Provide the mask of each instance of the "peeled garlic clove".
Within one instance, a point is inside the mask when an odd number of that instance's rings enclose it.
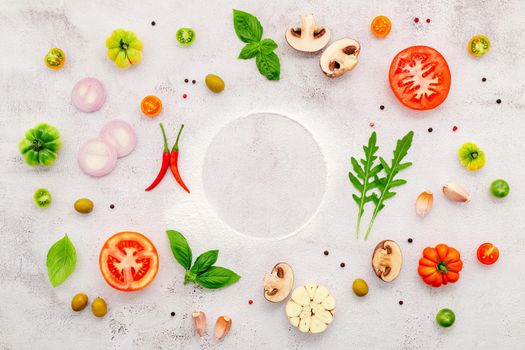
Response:
[[[463,185],[450,181],[443,185],[443,193],[449,200],[461,203],[467,203],[470,201],[471,197],[467,190]]]
[[[224,338],[230,330],[232,322],[231,318],[230,318],[226,316],[219,316],[216,322],[215,329],[215,339],[220,340]]]
[[[427,215],[430,211],[432,209],[433,203],[433,193],[430,191],[424,191],[417,197],[416,202],[416,211],[419,216],[423,217]]]
[[[194,322],[194,325],[198,335],[201,337],[203,336],[206,326],[206,317],[203,311],[196,311],[192,313],[192,317]]]

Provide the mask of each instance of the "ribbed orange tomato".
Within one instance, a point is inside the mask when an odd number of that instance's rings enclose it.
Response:
[[[427,247],[423,250],[423,256],[419,261],[418,273],[426,284],[436,287],[450,283],[455,283],[459,278],[459,272],[462,270],[463,264],[460,258],[460,253],[456,249],[443,244],[438,244],[435,248]]]

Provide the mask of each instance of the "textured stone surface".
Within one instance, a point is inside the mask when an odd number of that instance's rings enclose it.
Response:
[[[0,0],[0,93],[1,161],[0,207],[2,256],[0,260],[0,349],[278,349],[492,349],[521,349],[525,338],[523,300],[522,262],[525,251],[523,208],[523,133],[525,63],[519,45],[525,11],[521,0],[463,1],[281,1],[277,2],[213,1],[110,1]],[[203,183],[203,165],[209,143],[224,126],[237,118],[257,112],[274,112],[293,118],[311,132],[327,162],[326,190],[318,213],[297,235],[281,241],[263,241],[241,236],[221,221],[206,199]],[[347,177],[350,156],[359,154],[370,133],[369,122],[375,123],[382,155],[388,158],[395,140],[409,130],[415,130],[414,146],[409,155],[415,165],[403,174],[409,182],[384,208],[368,241],[354,239],[356,209]],[[419,113],[401,107],[387,85],[387,71],[392,57],[403,48],[416,44],[432,45],[447,58],[454,81],[447,101],[434,111]],[[261,295],[261,278],[278,261],[286,261],[294,267],[297,285],[315,281],[327,286],[338,301],[335,321],[323,335],[303,335],[287,324],[283,305],[269,305]],[[145,291],[126,295],[109,288],[98,271],[98,252],[108,235],[123,230],[135,230],[150,236],[160,253],[160,269],[156,279]],[[356,70],[333,82],[321,75],[316,56],[299,54],[286,45],[283,34],[287,26],[297,23],[299,14],[310,13],[332,29],[333,39],[348,36],[358,39],[363,47]],[[113,118],[124,118],[138,129],[139,144],[133,153],[120,161],[111,175],[96,179],[83,175],[76,163],[78,146]],[[185,233],[195,253],[219,247],[219,263],[242,274],[239,284],[214,292],[182,284],[183,272],[172,257],[164,231],[172,227]],[[281,82],[268,82],[257,73],[254,61],[239,61],[236,57],[242,46],[232,30],[231,7],[257,14],[267,35],[278,41],[282,67]],[[462,251],[465,266],[459,283],[433,290],[422,284],[415,270],[423,247],[446,242]],[[16,147],[25,130],[40,122],[48,122],[61,128],[64,146],[56,165],[48,169],[32,169],[23,162]],[[172,143],[180,122],[187,124],[182,141],[181,168],[193,193],[188,197],[169,176],[153,193],[143,192],[160,164],[161,142],[158,121],[165,122]],[[106,56],[105,39],[118,26],[135,31],[145,42],[143,63],[127,71],[118,70]],[[62,285],[54,289],[48,284],[45,263],[47,249],[66,232],[79,252],[76,272]],[[395,239],[404,251],[405,263],[399,278],[388,285],[376,279],[370,266],[371,250],[380,239]],[[69,102],[71,90],[76,81],[89,75],[102,80],[108,92],[107,103],[95,114],[80,113]],[[469,173],[457,162],[456,151],[462,142],[472,140],[487,152],[487,165],[481,172]],[[110,311],[104,319],[95,319],[88,310],[73,314],[68,303],[77,291],[106,298]],[[444,200],[439,187],[450,178],[466,185],[474,198],[464,207]],[[146,94],[157,94],[166,106],[160,118],[151,121],[140,114],[139,101]],[[478,33],[486,34],[494,44],[489,54],[476,60],[465,51],[467,39]],[[475,248],[485,240],[499,245],[501,258],[492,268],[476,262]],[[379,13],[391,17],[395,28],[385,40],[374,39],[369,32],[369,21]],[[60,46],[69,57],[64,69],[56,72],[46,69],[41,60],[49,48]],[[425,188],[436,192],[434,210],[422,220],[414,212],[414,199]],[[221,343],[210,339],[215,318],[223,313],[233,318],[231,333]],[[503,201],[493,200],[487,192],[491,180],[504,176],[511,185],[511,195]],[[194,334],[190,313],[195,309],[205,310],[209,320],[208,333],[202,340]],[[180,47],[174,39],[177,27],[194,26],[199,36],[193,47]],[[440,329],[434,322],[435,313],[444,306],[454,309],[458,320],[452,329]],[[221,75],[227,88],[221,95],[212,95],[203,86],[204,75],[211,72]],[[46,210],[36,208],[31,198],[37,187],[49,188],[54,203]],[[90,197],[96,204],[93,214],[82,216],[73,211],[72,204],[79,197]],[[360,300],[351,293],[351,281],[359,276],[369,281],[370,295]],[[198,80],[196,85],[183,83],[185,78]]]

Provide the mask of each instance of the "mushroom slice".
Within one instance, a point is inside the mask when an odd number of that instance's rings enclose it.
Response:
[[[398,276],[401,270],[403,257],[399,246],[396,242],[388,240],[384,240],[377,245],[372,256],[372,264],[375,274],[382,280],[386,282],[391,282]]]
[[[281,262],[275,265],[270,273],[265,274],[263,281],[264,285],[264,295],[265,299],[271,302],[280,302],[287,298],[291,291],[293,287],[294,283],[294,274],[292,268],[286,263]]]
[[[330,38],[330,29],[317,25],[312,14],[309,15],[300,16],[301,21],[300,23],[300,27],[292,27],[287,30],[285,36],[289,45],[295,49],[302,52],[316,52],[322,49],[327,45]]]
[[[296,288],[293,292],[286,306],[286,313],[291,324],[302,332],[319,333],[324,331],[333,320],[335,312],[335,300],[326,288],[317,284],[310,284]]]
[[[322,54],[320,60],[320,65],[323,72],[328,78],[335,78],[340,76],[349,71],[354,69],[358,62],[358,56],[360,52],[360,45],[356,40],[349,38],[343,38],[332,43]]]

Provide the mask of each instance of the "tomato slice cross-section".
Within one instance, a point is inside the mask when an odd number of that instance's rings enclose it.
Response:
[[[145,236],[139,233],[126,231],[118,233],[110,237],[105,243],[101,250],[99,258],[99,263],[101,272],[104,278],[109,285],[114,288],[123,291],[135,291],[143,289],[152,282],[158,272],[159,260],[156,249],[152,242]]]
[[[451,74],[447,63],[444,57],[436,50],[430,47],[424,46],[413,46],[403,50],[396,55],[391,64],[389,74],[389,80],[391,88],[398,100],[404,105],[409,108],[417,110],[428,110],[438,107],[447,97],[450,89],[451,81]]]

